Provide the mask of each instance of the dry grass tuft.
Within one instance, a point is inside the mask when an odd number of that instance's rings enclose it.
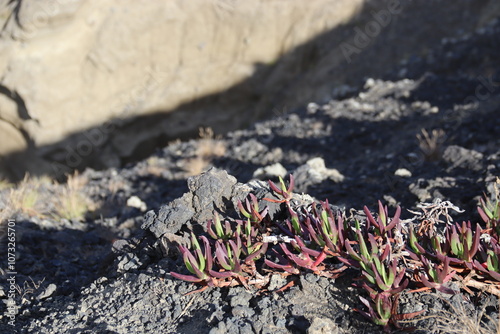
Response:
[[[494,334],[492,333],[500,334],[499,318],[497,314],[497,319],[492,319],[489,315],[485,315],[485,308],[483,308],[473,315],[468,315],[463,306],[455,307],[450,304],[452,311],[442,311],[442,316],[439,317],[437,328],[445,333],[468,334]]]
[[[209,161],[208,161],[204,159],[199,156],[195,156],[195,157],[187,159],[186,163],[183,168],[186,172],[188,176],[192,176],[201,174],[202,172],[206,170],[209,165]]]
[[[0,179],[0,191],[3,190],[10,188],[12,188],[14,185],[8,181],[4,179]]]
[[[472,316],[467,312],[462,304],[457,307],[453,305],[448,301],[444,300],[450,307],[451,311],[442,310],[438,310],[436,314],[418,318],[414,320],[402,321],[403,322],[410,322],[419,321],[427,319],[435,319],[437,323],[435,327],[432,328],[432,333],[466,334],[500,334],[500,314],[497,313],[496,318],[494,318],[486,314],[486,307],[476,311]],[[429,330],[422,328],[418,328],[424,330]]]
[[[195,156],[187,160],[184,169],[190,176],[194,175],[198,175],[207,169],[211,162],[213,158],[223,156],[226,152],[226,146],[224,142],[218,137],[214,136],[214,131],[210,128],[199,128],[199,134],[200,138],[197,143],[197,148]]]
[[[7,200],[7,207],[4,213],[6,215],[10,215],[17,212],[22,212],[31,216],[43,216],[43,211],[39,202],[39,188],[47,182],[47,178],[35,178],[31,179],[27,173],[23,180],[16,186],[11,188]]]
[[[68,176],[67,183],[61,188],[60,195],[56,200],[54,218],[58,219],[77,220],[82,220],[89,209],[89,199],[85,196],[81,190],[87,184],[88,180],[84,177],[75,172],[75,174]]]
[[[197,155],[205,158],[222,157],[226,152],[226,148],[225,144],[220,137],[216,136],[211,128],[200,128],[199,131],[200,141],[199,139],[198,144]]]
[[[426,129],[422,129],[421,132],[423,134],[417,134],[416,136],[419,142],[419,146],[423,154],[426,161],[439,161],[442,157],[442,147],[444,143],[445,137],[445,132],[441,129],[435,129],[429,134]]]
[[[77,173],[69,176],[65,184],[59,184],[47,176],[37,177],[32,178],[27,174],[23,180],[6,191],[4,201],[6,205],[0,209],[0,228],[5,224],[7,220],[18,213],[22,213],[31,217],[37,217],[41,219],[45,219],[50,218],[58,220],[62,219],[73,220],[80,220],[84,219],[86,213],[91,209],[92,203],[82,190],[88,180]]]
[[[146,160],[146,164],[145,175],[152,175],[157,177],[161,177],[165,169],[162,165],[161,167],[159,160],[157,156],[151,156]]]

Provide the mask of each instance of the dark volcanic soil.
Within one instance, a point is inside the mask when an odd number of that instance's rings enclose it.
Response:
[[[381,330],[351,309],[363,307],[358,298],[359,292],[350,285],[356,273],[350,272],[335,281],[309,274],[294,278],[274,275],[265,292],[240,287],[216,288],[185,296],[198,287],[171,277],[169,271],[183,272],[182,260],[169,242],[162,242],[160,236],[182,240],[190,228],[200,232],[214,209],[234,217],[233,203],[251,191],[262,197],[267,190],[266,184],[252,181],[257,178],[276,180],[276,175],[294,173],[296,180],[296,191],[343,208],[361,210],[365,204],[374,210],[379,199],[388,204],[391,214],[397,205],[403,206],[403,218],[413,217],[406,209],[414,209],[418,203],[441,199],[450,201],[466,211],[454,219],[480,221],[475,209],[483,191],[492,196],[495,179],[500,174],[500,21],[460,40],[447,40],[424,58],[412,57],[382,79],[367,79],[363,88],[349,87],[335,91],[332,101],[312,103],[302,110],[279,115],[245,130],[236,131],[217,140],[226,146],[225,154],[209,159],[215,169],[188,180],[188,172],[214,141],[206,140],[173,143],[146,160],[119,170],[86,171],[82,174],[88,181],[83,189],[100,207],[83,222],[32,217],[22,213],[14,214],[17,232],[17,283],[21,288],[15,300],[19,308],[14,327],[8,325],[9,317],[0,316],[0,333],[344,333],[377,333]],[[425,309],[424,318],[413,325],[422,333],[449,333],[451,328],[439,329],[439,323],[457,327],[448,314],[444,320],[431,316],[461,308],[469,316],[480,310],[495,318],[498,311],[496,298],[474,290],[473,296],[465,292],[452,296],[428,292],[402,296],[400,311],[409,312]],[[9,285],[2,279],[0,313],[5,315]],[[126,203],[134,195],[147,206],[147,213]],[[276,291],[293,278],[296,285],[282,293]],[[423,129],[430,135],[430,143],[416,139]],[[1,191],[0,204],[6,202],[9,189]],[[6,259],[0,265],[6,273]]]

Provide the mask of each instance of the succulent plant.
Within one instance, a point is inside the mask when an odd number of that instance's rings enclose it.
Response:
[[[405,276],[405,268],[398,269],[398,259],[393,259],[389,262],[381,262],[378,257],[374,257],[371,268],[371,272],[363,271],[362,274],[366,280],[380,290],[393,295],[401,292],[408,286],[409,280]],[[366,285],[365,290],[375,292],[372,288]]]
[[[407,251],[411,250],[413,252],[417,255],[421,255],[426,253],[426,250],[419,243],[419,241],[413,228],[411,226],[409,230],[409,235],[408,239],[407,244],[409,246],[409,250],[407,246]]]
[[[254,225],[253,226],[248,218],[246,222],[238,221],[238,224],[236,236],[236,241],[238,246],[246,257],[245,256],[244,262],[249,264],[257,259],[267,251],[268,243],[258,239],[260,238],[260,232]]]
[[[269,186],[279,199],[264,199],[282,204],[286,217],[280,221],[264,220],[269,210],[259,208],[259,199],[251,193],[244,201],[238,202],[237,207],[245,220],[222,220],[217,213],[207,223],[207,232],[213,241],[202,235],[199,239],[191,232],[191,250],[184,246],[178,246],[185,265],[191,276],[172,272],[172,277],[208,286],[218,286],[258,284],[264,287],[274,269],[283,271],[285,275],[297,275],[306,271],[330,278],[337,278],[349,267],[358,271],[359,277],[355,285],[366,295],[359,297],[365,308],[359,312],[388,331],[394,328],[401,328],[398,321],[416,316],[424,311],[407,314],[397,314],[398,295],[409,286],[422,288],[413,291],[433,289],[450,294],[457,293],[448,286],[454,280],[460,280],[466,291],[470,291],[468,287],[485,290],[500,297],[500,247],[499,240],[500,224],[499,220],[500,211],[498,202],[481,199],[478,212],[488,226],[484,231],[479,224],[474,225],[470,222],[452,223],[448,210],[462,211],[450,202],[436,201],[417,206],[424,211],[408,221],[418,221],[418,226],[404,226],[400,217],[402,208],[398,207],[393,217],[389,217],[388,208],[379,201],[377,215],[372,214],[368,208],[364,207],[366,219],[363,223],[353,217],[346,218],[345,213],[333,210],[327,200],[306,206],[300,206],[292,202],[294,181],[291,174],[288,188],[283,180],[279,178],[279,187],[269,180]],[[263,262],[268,268],[259,268],[266,274],[261,274],[256,266]],[[442,232],[438,229],[442,224],[446,226]],[[278,244],[269,249],[269,243]]]
[[[497,239],[492,237],[488,240],[483,243],[484,249],[482,253],[484,253],[486,258],[484,262],[479,262],[478,260],[474,260],[474,267],[482,273],[485,273],[495,280],[500,282],[500,245]]]
[[[452,254],[459,259],[464,261],[467,263],[471,263],[473,260],[473,258],[478,250],[481,231],[479,225],[476,225],[475,231],[473,231],[470,222],[466,223],[464,222],[460,225],[458,223],[447,228],[446,233],[446,243],[448,244]]]
[[[444,284],[451,280],[451,279],[456,272],[450,268],[450,258],[444,257],[442,263],[438,264],[430,262],[427,258],[420,254],[420,260],[423,266],[421,271],[419,272],[418,277],[424,286],[428,288],[433,288],[441,292],[449,294],[455,294],[457,292],[445,286]]]
[[[260,212],[258,201],[254,194],[249,194],[250,202],[248,198],[245,199],[245,207],[240,200],[237,205],[239,210],[243,216],[250,220],[253,224],[259,223],[263,220],[266,215],[268,211],[268,206],[261,211]]]
[[[214,215],[214,219],[212,220],[208,220],[207,225],[207,231],[210,236],[214,239],[216,240],[220,239],[223,240],[227,240],[233,237],[235,232],[231,229],[231,225],[229,221],[225,221],[223,225],[217,212],[215,212]],[[215,227],[215,231],[214,231],[213,227]]]
[[[500,236],[500,200],[496,199],[495,201],[491,201],[485,194],[483,198],[480,199],[480,206],[477,207],[478,212],[481,217],[486,224],[486,229],[492,229],[492,232],[496,234],[497,237]]]
[[[287,209],[289,213],[290,218],[285,221],[288,226],[289,234],[291,235],[295,234],[296,235],[303,235],[306,230],[305,229],[297,212],[289,205],[287,205]]]
[[[397,226],[400,222],[399,218],[401,213],[401,208],[398,206],[393,218],[389,220],[387,206],[384,207],[380,201],[378,202],[379,208],[377,219],[374,218],[369,209],[365,205],[364,211],[367,217],[367,223],[368,221],[367,229],[369,229],[370,225],[374,226],[376,235],[384,238],[388,237],[392,237],[392,229]]]
[[[187,270],[195,275],[187,275],[171,272],[172,277],[191,282],[204,284],[208,286],[222,286],[233,284],[228,279],[237,279],[241,284],[246,285],[246,278],[242,275],[247,274],[252,275],[256,274],[255,269],[254,261],[267,251],[267,243],[262,242],[257,240],[258,232],[248,219],[246,223],[242,221],[236,221],[236,228],[233,230],[230,223],[226,221],[223,228],[221,221],[217,213],[215,213],[215,218],[207,223],[207,229],[208,233],[214,240],[215,253],[208,239],[204,236],[200,237],[204,246],[203,251],[199,242],[193,233],[191,233],[191,243],[194,254],[184,246],[180,245],[179,249],[182,255]]]
[[[344,218],[341,212],[337,212],[335,216],[330,207],[328,201],[320,202],[321,206],[321,212],[318,212],[313,205],[313,215],[310,215],[306,221],[306,227],[313,241],[320,247],[326,247],[338,257],[345,248],[346,234],[344,226]]]
[[[391,324],[398,329],[403,329],[399,324],[399,321],[404,320],[411,319],[423,313],[425,310],[409,313],[399,314],[397,310],[399,302],[399,294],[392,295],[384,292],[375,295],[370,300],[360,296],[359,298],[368,310],[367,312],[358,309],[354,309],[377,325],[383,326],[383,330],[386,332],[391,332]],[[412,330],[407,328],[406,328],[403,330]]]
[[[295,242],[292,242],[292,246],[300,252],[297,255],[291,252],[286,244],[281,244],[280,246],[285,256],[281,258],[284,263],[278,265],[266,259],[265,262],[268,266],[275,268],[279,268],[288,271],[284,268],[299,267],[304,269],[308,269],[314,272],[319,273],[325,268],[322,262],[326,259],[327,255],[327,248],[321,251],[317,251],[307,248],[302,240],[297,236],[295,238]]]
[[[279,181],[280,187],[276,186],[273,182],[269,180],[268,182],[271,189],[279,198],[282,198],[282,200],[276,200],[267,198],[265,199],[272,202],[276,202],[283,203],[283,202],[288,203],[292,200],[293,196],[294,181],[294,177],[291,173],[289,176],[289,184],[287,188],[284,181],[281,176],[280,178],[279,176]]]
[[[194,251],[194,255],[184,246],[180,244],[179,249],[182,255],[184,263],[189,272],[190,272],[196,276],[179,274],[174,272],[169,273],[174,277],[183,280],[196,283],[205,282],[209,285],[213,285],[209,271],[212,267],[212,253],[210,245],[207,238],[202,235],[201,239],[204,245],[204,252],[203,252],[197,239],[193,233],[191,233],[191,242]]]
[[[282,270],[290,274],[300,274],[300,270],[292,263],[294,262],[289,259],[288,259],[275,250],[274,251],[275,255],[279,262],[280,263],[276,263],[267,259],[263,260],[268,267],[276,269]],[[290,252],[286,245],[282,243],[279,245],[285,255]]]
[[[374,237],[371,233],[367,233],[363,234],[359,227],[356,231],[357,241],[351,241],[346,238],[345,245],[346,253],[350,256],[350,260],[345,257],[339,257],[339,260],[352,267],[361,269],[370,272],[371,270],[371,264],[374,257],[378,256],[380,250]],[[385,260],[389,254],[390,250],[387,246],[380,256],[380,260]],[[356,245],[357,251],[350,245]]]
[[[368,312],[362,311],[357,309],[355,310],[359,312],[366,317],[371,320],[376,324],[384,327],[384,329],[389,329],[389,322],[392,316],[392,311],[393,307],[392,304],[391,296],[386,294],[377,294],[373,299],[369,300],[361,296],[359,298],[363,304],[368,308]]]
[[[240,265],[240,260],[241,248],[238,247],[233,240],[230,240],[225,244],[220,240],[216,242],[216,246],[215,255],[217,262],[226,272],[230,272],[238,274],[242,274],[242,269]]]

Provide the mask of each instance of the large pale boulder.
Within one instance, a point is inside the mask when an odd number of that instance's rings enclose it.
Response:
[[[194,134],[200,126],[210,126],[219,132],[247,125],[258,118],[269,115],[270,110],[291,109],[312,99],[327,99],[334,85],[346,81],[352,74],[358,81],[362,75],[381,73],[383,68],[367,71],[361,52],[376,52],[368,45],[346,57],[346,50],[338,46],[356,36],[355,26],[364,27],[365,22],[376,22],[376,12],[388,13],[390,20],[399,24],[413,13],[396,0],[369,1],[368,8],[364,0],[255,0],[251,1],[209,0],[170,0],[166,1],[108,0],[91,1],[77,0],[0,0],[0,112],[0,155],[3,159],[0,176],[21,177],[25,172],[61,174],[86,165],[97,167],[116,166],[129,159],[146,154],[154,147],[171,139]],[[442,4],[415,4],[405,1],[421,11],[447,11]],[[464,25],[469,30],[474,28],[478,19],[466,19]],[[460,10],[471,5],[465,0],[453,2]],[[409,46],[395,53],[399,58],[409,50]],[[442,29],[436,35],[445,35],[454,28],[451,23],[450,30]],[[479,13],[485,0],[468,15]],[[382,26],[389,32],[397,28]],[[383,37],[385,33],[381,32],[373,40]]]
[[[160,127],[145,125],[145,129],[136,129],[133,136],[126,132],[105,131],[99,128],[105,122],[113,122],[112,128],[121,128],[131,122],[135,117],[172,111],[179,106],[230,88],[255,73],[257,63],[267,64],[275,62],[284,53],[318,34],[350,19],[359,9],[362,0],[349,0],[349,6],[345,6],[346,1],[316,0],[305,2],[301,0],[222,1],[174,0],[164,1],[108,0],[91,1],[75,0],[49,0],[27,1],[3,1],[0,22],[4,27],[0,37],[0,129],[2,133],[0,155],[24,151],[31,144],[47,162],[56,161],[71,168],[78,167],[83,160],[105,142],[113,146],[108,154],[127,157],[133,153],[138,144],[162,133],[169,138],[175,138],[206,124],[229,123],[233,128],[255,119],[251,105],[247,107],[249,112],[237,119],[222,111],[215,114],[180,115]],[[68,149],[62,144],[64,154],[54,155],[55,143],[96,127],[99,133],[94,132],[96,143],[89,147],[78,138],[73,138]],[[119,161],[110,157],[105,164],[115,164]]]

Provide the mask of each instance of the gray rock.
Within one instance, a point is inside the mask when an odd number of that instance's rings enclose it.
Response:
[[[400,168],[396,170],[394,174],[395,176],[404,177],[408,178],[412,176],[412,174],[408,169],[402,168]]]
[[[459,168],[471,169],[475,171],[479,171],[484,168],[482,162],[483,158],[483,154],[474,150],[470,150],[456,145],[449,145],[445,150],[443,154],[443,160],[450,164],[450,169]]]
[[[177,199],[166,205],[161,207],[157,215],[153,210],[146,213],[145,220],[141,227],[146,230],[150,231],[158,238],[167,232],[171,233],[175,233],[179,231],[183,225],[187,223],[194,215],[195,211],[191,205],[193,197],[191,193],[186,193],[181,198]]]
[[[190,177],[187,182],[188,183],[188,187],[193,196],[192,201],[192,206],[195,213],[194,218],[198,223],[203,223],[207,220],[212,218],[214,210],[217,209],[224,212],[228,203],[231,203],[233,188],[237,182],[236,178],[230,175],[225,170],[219,170],[215,168],[213,168],[198,176]]]
[[[298,191],[306,191],[309,186],[317,184],[329,179],[337,183],[343,181],[344,177],[338,170],[326,168],[325,163],[323,158],[318,157],[308,160],[305,165],[300,166],[295,170],[293,174],[295,178],[296,187]]]
[[[190,177],[187,181],[190,192],[186,193],[181,197],[166,205],[162,206],[157,214],[152,211],[147,212],[142,228],[151,231],[158,238],[167,233],[176,233],[185,225],[194,222],[204,225],[207,220],[213,218],[214,211],[225,211],[228,204],[232,205],[233,189],[237,182],[235,178],[224,171],[213,168],[198,176]]]
[[[287,284],[287,279],[285,278],[280,274],[273,274],[271,277],[268,288],[269,291],[277,290],[281,288]]]
[[[256,178],[263,180],[272,178],[276,178],[280,177],[284,178],[287,174],[287,170],[283,167],[283,165],[279,163],[277,163],[264,167],[259,168],[253,172],[253,177]]]
[[[233,295],[230,298],[230,304],[232,307],[241,306],[248,306],[249,304],[250,299],[252,298],[252,294],[251,294],[247,291],[241,288],[235,288],[232,292]]]
[[[49,284],[44,290],[44,291],[37,296],[38,301],[39,300],[42,300],[50,297],[56,292],[57,288],[58,287],[54,284]]]
[[[232,315],[236,317],[240,317],[241,318],[246,317],[250,317],[254,315],[255,313],[255,311],[251,308],[247,306],[238,305],[238,306],[233,307],[232,311]]]
[[[336,325],[334,321],[328,318],[320,317],[315,317],[311,320],[311,324],[307,331],[307,334],[335,334],[339,333],[339,329],[337,325]]]
[[[117,272],[121,273],[135,269],[139,268],[142,264],[142,263],[136,254],[132,253],[125,253],[127,254],[119,255],[117,258]]]

